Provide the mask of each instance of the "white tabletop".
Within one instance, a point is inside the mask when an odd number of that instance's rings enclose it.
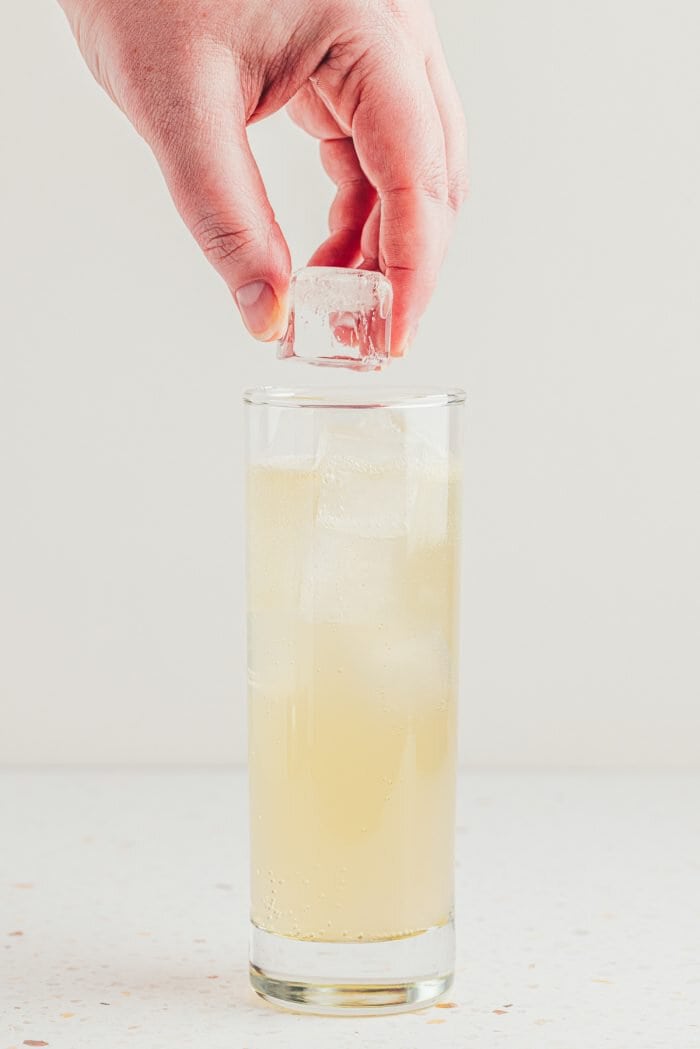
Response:
[[[290,1015],[265,1006],[247,987],[247,900],[245,778],[241,771],[65,771],[6,772],[0,778],[0,1049],[46,1044],[53,1049],[174,1049],[366,1049],[442,1047],[472,1049],[510,1046],[526,1049],[694,1049],[700,1048],[700,777],[689,774],[471,774],[461,777],[458,828],[458,975],[449,999],[455,1006],[392,1017],[332,1019]]]

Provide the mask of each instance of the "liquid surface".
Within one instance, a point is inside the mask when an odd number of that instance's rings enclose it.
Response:
[[[252,920],[261,928],[284,936],[322,941],[362,941],[406,936],[448,921],[452,908],[456,728],[458,480],[447,461],[436,456],[358,455],[353,435],[340,439],[314,463],[282,459],[249,469],[249,675]]]

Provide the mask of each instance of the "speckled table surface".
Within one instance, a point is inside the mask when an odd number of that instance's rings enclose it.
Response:
[[[349,1049],[377,1047],[475,1049],[510,1046],[526,1049],[698,1049],[700,1045],[700,777],[689,774],[469,774],[461,777],[458,828],[458,966],[451,1007],[400,1016],[340,1020],[284,1014],[262,1004],[246,986],[246,781],[241,771],[61,771],[8,771],[0,775],[0,1049],[49,1045],[52,1049],[191,1048],[202,1049]]]

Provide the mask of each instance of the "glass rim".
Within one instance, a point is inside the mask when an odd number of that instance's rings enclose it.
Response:
[[[262,386],[244,390],[243,399],[246,405],[255,407],[335,409],[417,408],[426,407],[447,407],[464,404],[466,397],[465,391],[457,387],[442,388],[434,387],[391,387],[381,388],[329,387],[284,387]]]

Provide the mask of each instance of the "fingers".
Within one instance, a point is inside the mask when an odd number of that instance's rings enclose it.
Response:
[[[314,137],[321,139],[320,154],[324,168],[337,187],[337,193],[330,210],[328,223],[330,235],[312,255],[308,265],[355,267],[362,257],[360,245],[364,225],[376,199],[376,192],[367,179],[361,167],[351,138],[345,135],[309,80],[286,107],[291,117],[301,128]]]
[[[361,240],[361,251],[363,259],[362,268],[380,270],[379,258],[379,244],[381,213],[381,205],[379,199],[377,199],[364,227]]]
[[[323,140],[343,137],[345,133],[334,118],[328,108],[318,94],[310,79],[299,90],[287,105],[287,111],[293,121],[311,136]]]
[[[402,356],[433,290],[457,212],[466,194],[466,135],[460,102],[432,23],[427,23],[416,47],[395,36],[389,43],[375,39],[358,54],[349,49],[335,51],[289,105],[292,118],[311,134],[321,139],[322,161],[339,188],[329,218],[331,235],[310,259],[316,265],[356,265],[383,270],[394,285],[394,335],[392,354]]]
[[[376,200],[376,193],[361,169],[351,138],[332,138],[321,143],[320,149],[323,166],[338,188],[329,213],[329,224],[330,236],[315,252],[308,264],[314,266],[336,266],[355,267],[362,258],[361,242],[365,225]]]
[[[246,326],[256,338],[267,341],[280,337],[286,327],[287,297],[291,265],[288,247],[276,221],[247,138],[242,107],[230,102],[238,96],[232,69],[220,65],[200,80],[201,90],[162,108],[159,115],[145,131],[166,179],[176,207],[210,262],[224,278],[236,301]]]
[[[373,211],[362,246],[366,256],[372,245],[372,222],[379,221],[377,262],[394,287],[393,354],[401,356],[435,286],[447,239],[449,222],[448,183],[445,140],[440,115],[419,51],[393,42],[376,46],[368,56],[352,66],[351,75],[328,64],[319,73],[318,81],[324,100],[333,99],[333,111],[339,123],[351,126],[357,157],[370,183],[376,187],[380,205],[377,215]]]

